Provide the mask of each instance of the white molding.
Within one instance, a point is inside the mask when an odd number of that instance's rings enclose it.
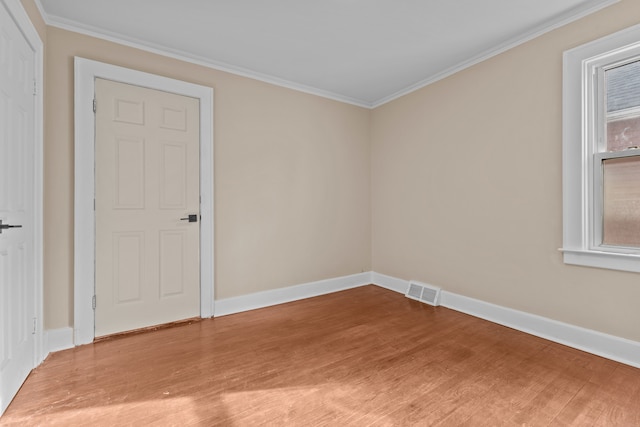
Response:
[[[115,33],[53,15],[47,15],[46,23],[51,26],[65,30],[101,39],[125,46],[160,55],[177,60],[244,77],[285,88],[369,109],[373,107],[371,103],[321,89],[290,81],[245,68],[219,61],[215,61],[204,57],[173,49],[164,46]]]
[[[497,305],[442,290],[440,304],[444,307],[461,312],[526,333],[625,364],[640,368],[640,342],[633,341],[528,313]],[[404,294],[409,285],[409,281],[372,272],[372,278],[373,284]]]
[[[331,293],[354,288],[370,284],[372,277],[370,272],[366,272],[357,274],[303,284],[289,287],[266,291],[235,297],[218,300],[215,303],[215,308],[216,316],[222,316],[271,306]]]
[[[625,364],[640,368],[640,342],[633,341],[528,313],[489,303],[442,290],[441,297],[441,305],[446,308],[461,312],[526,333]],[[374,272],[362,273],[235,297],[215,301],[216,316],[222,316],[281,304],[372,284],[404,295],[409,285],[410,281]],[[69,337],[71,332],[69,327],[47,332],[47,350],[54,351],[70,348],[74,345]]]
[[[602,196],[593,189],[599,188],[600,174],[594,166],[594,158],[598,153],[597,143],[596,108],[598,103],[594,87],[595,72],[605,65],[615,63],[626,57],[637,57],[640,53],[640,24],[625,29],[566,51],[563,55],[563,131],[562,139],[563,249],[563,261],[568,264],[635,272],[640,272],[640,251],[621,249],[615,252],[611,251],[599,250],[602,230],[599,209]]]
[[[45,345],[46,353],[45,357],[50,353],[63,350],[69,349],[74,347],[74,333],[73,328],[70,327],[60,328],[61,329],[49,330],[45,331]]]
[[[563,254],[563,261],[567,264],[619,270],[640,273],[640,256],[637,254],[630,254],[606,252],[591,250],[582,250],[560,249]]]
[[[582,18],[620,1],[621,0],[592,0],[586,4],[573,9],[558,17],[524,34],[507,41],[472,58],[455,65],[433,76],[418,82],[390,95],[371,102],[346,96],[279,78],[245,68],[213,60],[122,35],[46,13],[39,0],[35,0],[38,7],[47,25],[101,39],[183,61],[271,84],[278,86],[369,109],[373,109],[427,86],[529,41],[546,33]]]
[[[507,41],[472,58],[455,65],[437,74],[372,103],[371,108],[376,108],[387,103],[434,83],[489,59],[556,29],[587,16],[616,3],[621,0],[592,0],[591,2],[571,10],[557,18],[542,25],[522,35]]]
[[[76,345],[90,343],[94,338],[94,311],[92,307],[92,298],[94,294],[95,261],[95,222],[93,205],[94,195],[94,166],[95,162],[94,141],[95,117],[91,107],[94,96],[94,82],[97,77],[193,97],[200,100],[200,193],[201,197],[200,248],[201,265],[200,278],[201,296],[201,317],[213,317],[214,285],[214,252],[213,135],[213,92],[212,88],[76,57],[75,62],[75,131],[74,135],[75,155],[74,235],[74,341]]]
[[[44,345],[43,320],[44,315],[43,302],[43,182],[43,95],[44,91],[43,80],[44,67],[43,44],[38,33],[19,0],[1,0],[4,5],[24,35],[34,53],[35,60],[34,67],[34,76],[36,83],[34,126],[34,175],[34,256],[34,272],[35,284],[34,301],[36,318],[36,333],[34,361],[34,367],[39,365],[46,357]]]
[[[400,293],[404,295],[406,293],[409,286],[409,281],[389,276],[374,272],[372,272],[372,283],[380,287]]]
[[[640,368],[640,342],[633,341],[543,317],[489,303],[475,299],[443,291],[442,296],[442,305],[448,308],[468,314],[555,342],[632,366]]]

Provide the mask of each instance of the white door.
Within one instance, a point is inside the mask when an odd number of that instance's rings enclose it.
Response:
[[[200,316],[199,196],[199,101],[193,98],[102,79],[96,79],[96,170],[96,272],[95,333],[97,337]]]
[[[0,6],[0,233],[0,415],[5,410],[35,364],[35,235],[34,228],[35,224],[34,203],[35,187],[34,172],[35,144],[34,119],[35,115],[34,84],[34,53],[4,6]]]

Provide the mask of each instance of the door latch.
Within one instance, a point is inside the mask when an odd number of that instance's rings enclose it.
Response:
[[[180,220],[185,221],[187,221],[191,223],[193,222],[197,222],[198,220],[198,215],[196,214],[189,214],[188,217],[182,218],[180,218]]]
[[[2,224],[2,220],[0,220],[0,234],[2,234],[2,230],[13,228],[22,228],[22,225],[16,225]]]

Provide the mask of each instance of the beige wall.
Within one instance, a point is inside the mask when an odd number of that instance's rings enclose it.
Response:
[[[52,329],[73,325],[73,187],[74,165],[73,114],[73,57],[78,56],[175,78],[215,88],[215,290],[217,299],[235,296],[367,271],[371,270],[370,185],[370,111],[365,109],[313,96],[160,56],[48,26],[47,33],[45,123],[45,326]]]
[[[369,270],[407,279],[416,279],[442,286],[446,290],[604,332],[640,341],[640,313],[637,309],[640,291],[636,274],[563,265],[558,249],[562,243],[561,151],[561,99],[562,51],[639,22],[640,2],[626,0],[370,112],[357,108],[42,25],[32,0],[22,0],[46,43],[45,141],[45,323],[48,330],[73,325],[73,55],[80,56],[215,87],[216,292],[218,299]]]
[[[559,29],[375,110],[372,121],[372,168],[373,268],[377,272],[406,279],[415,279],[440,286],[452,292],[630,339],[640,341],[640,282],[637,274],[564,265],[558,248],[562,247],[562,181],[561,177],[562,117],[562,54],[565,50],[640,22],[640,1],[625,0],[596,14]]]
[[[21,3],[38,33],[42,41],[45,42],[46,40],[46,25],[34,1],[35,0],[20,0]]]

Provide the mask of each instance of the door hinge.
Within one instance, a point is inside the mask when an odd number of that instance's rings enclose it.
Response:
[[[96,298],[95,294],[92,298],[92,309],[95,309],[96,307]]]
[[[97,103],[96,99],[93,99],[93,103],[92,108],[93,108],[93,112],[96,113],[97,109]]]
[[[33,95],[36,96],[38,92],[37,91],[37,82],[34,78],[33,83]]]
[[[32,334],[36,334],[37,328],[37,318],[34,317],[33,320],[33,325]]]

